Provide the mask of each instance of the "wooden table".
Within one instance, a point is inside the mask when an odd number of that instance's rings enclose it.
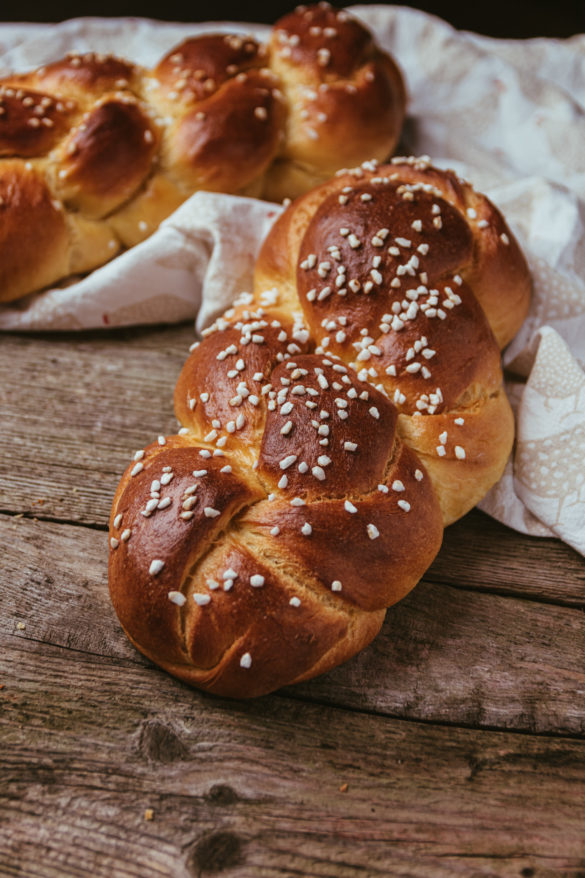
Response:
[[[322,678],[245,704],[194,692],[157,669],[133,649],[122,632],[108,600],[106,520],[115,486],[133,451],[162,432],[175,432],[171,392],[193,335],[191,326],[100,333],[0,337],[1,463],[0,502],[1,638],[0,876],[89,876],[146,878],[206,876],[367,878],[371,876],[585,876],[585,563],[561,542],[522,537],[475,511],[448,530],[438,559],[412,594],[389,613],[381,635],[363,654]]]

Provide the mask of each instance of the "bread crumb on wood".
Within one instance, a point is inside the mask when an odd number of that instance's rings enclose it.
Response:
[[[149,821],[153,820],[154,816],[154,810],[151,808],[147,808],[144,812],[144,819],[148,821]]]
[[[339,791],[344,793],[348,791],[348,783],[344,783],[339,787]]]
[[[26,626],[23,622],[20,621],[16,623],[16,628],[19,630],[25,630]]]

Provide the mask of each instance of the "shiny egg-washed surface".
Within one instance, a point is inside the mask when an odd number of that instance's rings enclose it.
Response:
[[[465,513],[501,475],[513,440],[513,420],[503,388],[498,346],[514,334],[528,304],[530,284],[525,262],[503,218],[489,202],[453,174],[433,169],[426,160],[410,159],[379,167],[372,162],[338,177],[293,203],[275,224],[259,256],[254,294],[246,294],[194,344],[175,389],[175,411],[183,426],[178,437],[164,437],[139,452],[122,479],[113,503],[110,533],[110,589],[114,606],[129,637],[146,655],[187,682],[227,696],[254,696],[328,670],[369,643],[381,626],[386,609],[414,587],[439,549],[444,525]]]

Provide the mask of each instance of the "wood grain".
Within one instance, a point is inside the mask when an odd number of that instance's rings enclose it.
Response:
[[[43,519],[77,522],[105,528],[116,485],[134,450],[143,446],[161,432],[174,432],[177,426],[172,409],[172,391],[194,333],[190,325],[165,329],[124,330],[116,333],[64,334],[47,339],[24,336],[4,336],[0,345],[0,401],[3,429],[0,433],[0,509]],[[517,534],[476,511],[446,531],[444,548],[428,575],[429,579],[471,589],[518,595],[573,606],[585,606],[585,568],[581,556],[559,541],[530,538]]]
[[[423,878],[582,878],[585,874],[585,662],[584,571],[582,558],[558,541],[523,538],[476,511],[447,530],[442,551],[423,582],[390,613],[379,638],[357,658],[324,677],[251,703],[226,702],[191,690],[152,666],[130,645],[119,627],[107,595],[105,525],[117,481],[132,452],[160,433],[175,431],[171,392],[193,336],[191,325],[100,333],[1,337],[0,361],[0,607],[0,875],[34,878],[188,878],[220,875],[229,878],[376,878],[384,876]]]
[[[290,690],[294,697],[406,718],[470,726],[580,735],[585,731],[585,619],[581,610],[486,594],[424,581],[389,613],[381,634],[368,649],[346,664],[324,676]],[[0,559],[0,581],[6,584],[0,593],[0,613],[12,631],[24,638],[106,656],[144,662],[122,633],[108,599],[106,574],[107,536],[101,531],[76,526],[0,516],[0,541],[6,548]],[[16,628],[19,622],[27,627],[21,631]]]
[[[3,635],[0,662],[5,685],[0,726],[4,752],[0,772],[0,860],[4,874],[35,876],[195,876],[219,873],[230,876],[360,876],[413,875],[577,876],[585,864],[585,816],[581,798],[585,777],[585,741],[435,727],[308,704],[277,695],[241,705],[191,691],[162,673],[124,660],[93,656]],[[150,807],[154,819],[144,819]]]
[[[468,588],[486,590],[505,595],[521,594],[534,600],[547,601],[575,607],[585,607],[585,564],[581,555],[558,539],[532,537],[521,535],[478,510],[474,510],[466,516],[446,529],[442,549],[426,576],[430,580],[447,583]]]
[[[172,391],[194,335],[191,325],[162,331],[136,330],[89,338],[68,334],[47,340],[25,337],[3,337],[0,346],[0,402],[3,426],[0,436],[0,457],[2,471],[1,508],[50,518],[104,525],[108,517],[111,498],[121,474],[133,452],[161,433],[176,433],[177,423],[173,414]]]

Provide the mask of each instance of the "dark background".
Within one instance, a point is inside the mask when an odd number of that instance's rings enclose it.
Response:
[[[142,16],[173,21],[191,21],[224,20],[271,23],[296,6],[296,0],[289,2],[252,0],[244,3],[227,0],[215,0],[211,3],[190,3],[183,0],[95,0],[81,3],[77,0],[30,1],[8,3],[4,0],[0,9],[0,21],[57,21],[80,16]],[[513,38],[543,36],[567,37],[585,31],[585,0],[497,0],[437,0],[401,4],[431,12],[448,21],[456,27],[496,37]]]

